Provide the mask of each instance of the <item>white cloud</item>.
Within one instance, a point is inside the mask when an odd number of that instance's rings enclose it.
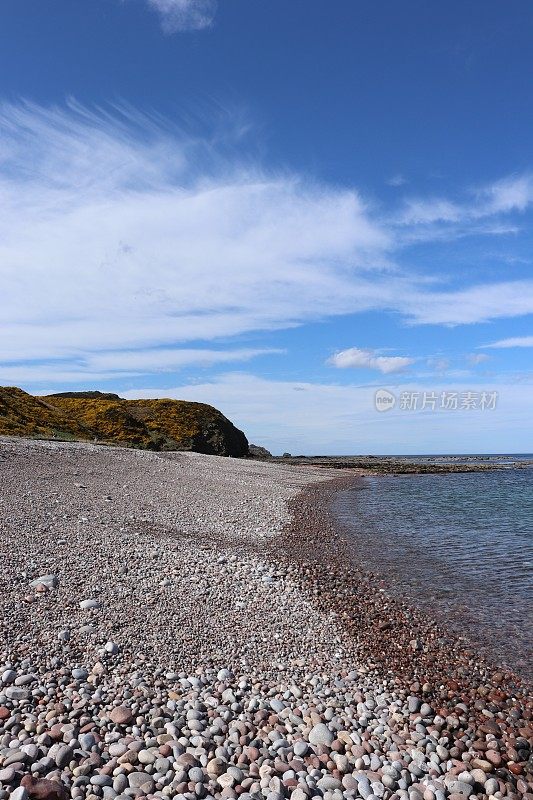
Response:
[[[367,368],[377,370],[384,374],[387,374],[401,371],[415,362],[415,359],[406,357],[394,356],[384,356],[378,355],[373,351],[356,348],[354,347],[335,353],[327,362],[338,368]]]
[[[150,347],[292,326],[308,319],[375,306],[383,291],[393,297],[394,287],[381,280],[382,288],[374,285],[371,274],[375,266],[382,267],[388,243],[387,234],[372,220],[357,193],[309,184],[295,176],[271,176],[213,156],[213,148],[177,132],[166,131],[131,113],[112,119],[74,106],[67,111],[6,106],[0,116],[2,147],[0,154],[0,191],[3,201],[0,231],[2,358],[59,358],[74,352]]]
[[[76,357],[74,353],[70,360],[53,361],[24,364],[3,362],[0,366],[0,383],[45,383],[59,381],[63,383],[87,383],[91,381],[105,381],[172,372],[176,372],[185,367],[195,366],[204,368],[234,362],[244,362],[265,355],[280,354],[286,351],[278,349],[257,349],[247,348],[231,350],[222,350],[182,348],[183,349],[155,349],[128,351],[106,351],[84,356]]]
[[[217,0],[147,0],[148,4],[159,13],[164,31],[170,33],[181,31],[201,30],[210,27],[213,22],[217,7]]]
[[[481,189],[479,193],[481,204],[479,213],[495,213],[516,211],[523,212],[533,201],[533,174],[509,176]]]
[[[404,175],[399,173],[394,175],[385,182],[392,187],[400,187],[406,184],[407,180]]]
[[[533,402],[533,386],[530,381],[522,384],[473,385],[463,382],[455,384],[440,384],[404,383],[390,387],[398,398],[401,391],[436,392],[455,390],[459,392],[498,390],[498,402],[495,410],[420,411],[412,412],[400,410],[398,402],[393,412],[379,413],[374,410],[374,394],[377,387],[266,380],[249,374],[232,373],[195,385],[181,385],[164,391],[165,396],[205,402],[219,408],[246,433],[250,441],[263,445],[275,453],[289,452],[313,454],[374,453],[521,452],[528,433],[533,433],[530,409]],[[161,389],[148,388],[122,393],[129,398],[162,396]]]
[[[490,356],[484,353],[473,353],[466,356],[468,363],[474,366],[478,365],[489,360]]]
[[[436,223],[469,223],[512,212],[524,212],[533,202],[533,174],[509,176],[482,187],[472,193],[468,200],[459,202],[443,198],[408,198],[405,202],[403,209],[395,220],[402,225],[432,225]]]
[[[181,348],[187,343],[201,344],[259,331],[281,329],[333,316],[369,310],[396,310],[412,323],[459,324],[533,312],[533,281],[517,281],[443,290],[394,266],[396,235],[389,221],[380,219],[356,191],[320,184],[290,173],[269,174],[241,156],[242,142],[234,150],[225,132],[203,139],[125,108],[93,112],[72,102],[64,108],[45,109],[31,104],[0,105],[0,292],[0,361],[9,362],[57,361],[57,374],[66,375],[65,358],[94,376],[106,372],[88,362],[100,352]],[[127,372],[141,371],[139,364]]]
[[[504,348],[527,347],[533,347],[533,336],[526,336],[522,337],[513,337],[500,340],[484,346],[490,348]]]
[[[173,371],[182,367],[192,365],[207,366],[235,361],[246,361],[263,355],[280,354],[285,351],[278,349],[256,349],[246,348],[234,350],[188,349],[171,349],[124,351],[98,353],[88,358],[88,366],[97,369],[103,369],[114,372],[120,369],[133,369],[143,372]]]
[[[445,199],[423,199],[411,198],[406,200],[404,209],[399,219],[400,223],[406,225],[425,225],[437,222],[457,222],[463,217],[463,210],[453,202]]]
[[[515,281],[488,283],[452,291],[430,292],[413,292],[404,299],[403,308],[411,317],[412,321],[421,324],[430,324],[453,325],[483,322],[498,318],[525,315],[533,312],[533,279],[525,279]]]
[[[448,371],[450,367],[450,360],[446,358],[437,356],[429,358],[427,362],[428,366],[435,370],[436,372],[443,373]]]

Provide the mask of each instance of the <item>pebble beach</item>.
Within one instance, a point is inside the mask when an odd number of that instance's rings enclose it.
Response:
[[[489,663],[431,619],[388,595],[383,582],[353,566],[349,541],[333,526],[327,510],[333,491],[357,479],[357,473],[182,453],[154,453],[101,446],[0,439],[0,523],[2,635],[0,650],[0,800],[80,800],[146,798],[277,800],[362,798],[366,800],[464,800],[469,797],[533,800],[532,699],[529,685],[508,670]]]

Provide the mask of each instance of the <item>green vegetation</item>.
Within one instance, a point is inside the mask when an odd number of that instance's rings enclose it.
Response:
[[[165,399],[141,400],[123,400],[118,395],[89,392],[55,394],[37,398],[15,387],[0,387],[0,435],[48,438],[62,440],[96,440],[105,443],[156,450],[186,450],[219,455],[243,456],[248,454],[248,443],[244,434],[216,409],[202,403]]]

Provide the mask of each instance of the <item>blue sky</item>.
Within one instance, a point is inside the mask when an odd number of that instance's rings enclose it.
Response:
[[[214,403],[252,438],[276,452],[495,452],[532,450],[533,254],[532,49],[533,8],[529,2],[363,2],[351,0],[68,0],[4,0],[0,12],[0,335],[0,382],[38,393],[83,387],[117,391],[124,396],[174,396]],[[376,412],[373,394],[382,387],[394,393],[397,405],[385,413]],[[402,395],[439,396],[438,406],[406,410]],[[459,394],[457,409],[439,407],[443,391]],[[496,408],[481,408],[488,392],[498,392]],[[461,399],[474,392],[476,409]]]

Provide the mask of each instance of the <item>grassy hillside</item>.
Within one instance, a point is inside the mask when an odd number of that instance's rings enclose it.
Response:
[[[0,387],[0,435],[90,440],[156,450],[185,450],[222,455],[242,456],[248,454],[248,443],[244,434],[216,409],[206,404],[166,399],[142,400],[123,400],[118,395],[93,392],[55,394],[36,398],[15,387]]]
[[[62,410],[47,402],[45,398],[36,398],[15,387],[0,387],[0,435],[17,436],[41,436],[64,439],[91,438],[91,431],[82,426],[77,419],[68,420]]]

